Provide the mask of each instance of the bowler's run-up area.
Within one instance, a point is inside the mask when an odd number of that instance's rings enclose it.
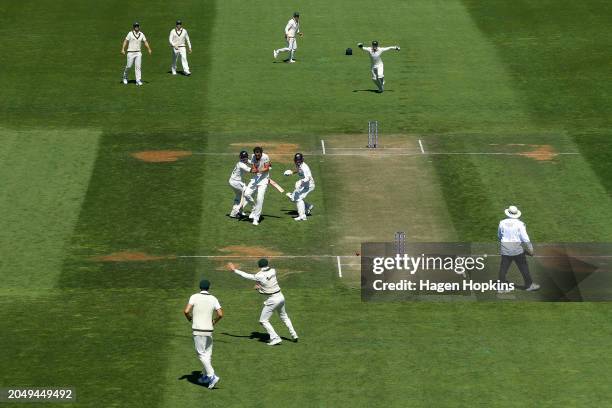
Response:
[[[150,407],[603,407],[611,405],[612,339],[612,85],[610,67],[612,9],[605,1],[361,0],[243,2],[235,0],[161,1],[0,1],[1,52],[5,58],[0,67],[0,398],[1,406]]]

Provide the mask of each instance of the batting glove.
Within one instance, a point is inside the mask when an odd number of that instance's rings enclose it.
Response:
[[[283,174],[286,176],[291,176],[293,174],[292,170],[286,170]]]
[[[359,42],[361,43],[357,43],[357,45],[359,48],[363,48],[363,43]]]

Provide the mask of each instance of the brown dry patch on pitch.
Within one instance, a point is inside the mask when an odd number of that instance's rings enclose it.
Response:
[[[153,261],[169,259],[174,259],[174,256],[156,256],[148,254],[141,252],[133,252],[125,251],[123,252],[118,252],[107,255],[92,258],[92,260],[102,262],[138,262]]]
[[[232,143],[231,146],[237,148],[244,148],[244,146],[261,146],[266,154],[270,156],[272,163],[276,162],[285,163],[293,163],[293,157],[295,153],[300,151],[300,145],[293,143],[258,142],[245,142],[243,143]]]
[[[160,163],[175,162],[182,158],[192,156],[192,151],[168,150],[159,150],[157,151],[144,151],[132,153],[131,156],[139,160],[146,162],[156,163]]]
[[[535,150],[523,152],[519,153],[519,155],[525,157],[533,159],[537,161],[550,161],[554,159],[558,154],[553,148],[552,146],[548,145],[529,145],[535,149]]]

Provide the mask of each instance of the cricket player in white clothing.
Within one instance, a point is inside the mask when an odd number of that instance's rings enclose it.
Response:
[[[133,65],[135,68],[135,74],[136,84],[139,86],[143,85],[141,75],[141,66],[142,58],[141,45],[143,42],[150,55],[152,51],[147,41],[145,34],[140,31],[140,27],[138,22],[133,23],[133,24],[133,30],[129,32],[123,42],[121,52],[122,54],[126,55],[126,45],[127,47],[127,61],[123,76],[123,84],[128,84],[128,71]]]
[[[304,201],[307,195],[315,189],[315,183],[310,168],[304,161],[303,155],[297,152],[294,156],[294,161],[299,179],[295,184],[295,191],[286,194],[290,200],[296,203],[298,215],[294,220],[299,221],[307,221],[307,215],[310,215],[314,205],[308,203]],[[289,169],[284,172],[284,176],[290,176],[296,172]]]
[[[187,52],[192,53],[192,48],[189,36],[187,30],[182,27],[182,20],[176,20],[176,27],[170,31],[169,38],[169,42],[172,49],[172,62],[171,69],[172,75],[176,75],[177,61],[180,56],[184,73],[187,77],[191,75],[187,59]]]
[[[270,160],[267,154],[263,153],[263,149],[260,147],[255,147],[251,160],[252,168],[251,172],[255,174],[247,186],[244,193],[246,200],[255,205],[248,217],[253,220],[253,225],[259,225],[259,222],[262,212],[265,195],[269,182],[269,173],[271,166]],[[258,196],[254,200],[253,195],[256,191]]]
[[[236,164],[231,174],[229,181],[230,186],[234,191],[235,195],[232,209],[229,216],[235,218],[241,215],[246,201],[244,195],[246,185],[243,181],[243,175],[252,172],[251,162],[246,151],[241,151],[239,154],[239,160]]]
[[[208,280],[201,280],[199,284],[201,291],[191,296],[183,312],[188,321],[192,322],[192,332],[197,355],[203,365],[203,375],[197,380],[201,384],[207,384],[209,389],[213,389],[220,379],[216,374],[212,366],[213,333],[214,327],[224,315],[223,311],[217,298],[209,293],[210,283]]]
[[[378,93],[384,92],[384,87],[385,83],[384,76],[384,66],[383,62],[381,58],[382,53],[387,51],[392,50],[400,51],[400,47],[396,45],[397,46],[385,47],[379,47],[378,41],[372,41],[372,47],[364,47],[362,43],[357,43],[358,47],[369,54],[371,62],[371,66],[372,80],[376,85],[378,89]]]
[[[285,28],[284,32],[286,43],[287,44],[285,48],[276,49],[272,52],[275,60],[281,52],[290,52],[288,62],[291,63],[296,63],[294,58],[297,47],[296,35],[303,37],[303,34],[300,30],[300,24],[299,22],[300,16],[298,12],[294,12],[292,18],[288,22]]]
[[[228,263],[228,269],[246,279],[252,280],[256,282],[255,289],[261,294],[265,295],[266,299],[260,317],[260,323],[265,328],[269,335],[270,339],[268,345],[273,346],[281,343],[282,339],[275,331],[269,320],[275,310],[278,312],[280,318],[287,327],[294,342],[298,342],[298,336],[286,311],[285,306],[285,299],[278,284],[275,269],[269,267],[269,263],[267,259],[259,259],[258,264],[260,271],[255,274],[251,274],[238,270],[233,263]]]

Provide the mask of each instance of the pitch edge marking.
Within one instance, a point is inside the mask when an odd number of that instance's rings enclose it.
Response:
[[[418,141],[420,148],[422,154],[425,154],[425,152],[423,144],[421,139],[418,140]]]
[[[340,256],[337,256],[337,261],[338,275],[341,279],[342,277],[342,268],[341,263]]]
[[[326,151],[325,144],[324,140],[321,140],[322,154],[325,155],[326,155]]]

